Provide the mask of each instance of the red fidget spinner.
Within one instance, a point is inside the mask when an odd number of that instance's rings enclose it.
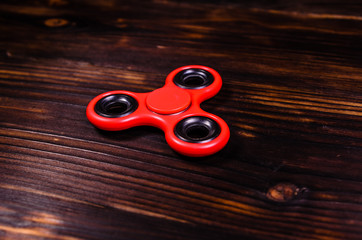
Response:
[[[178,68],[173,71],[167,76],[165,85],[163,87],[147,93],[137,93],[126,91],[112,91],[104,93],[94,98],[88,105],[86,113],[89,120],[92,124],[101,129],[111,131],[115,131],[122,130],[136,126],[145,125],[157,127],[164,131],[167,143],[175,150],[184,155],[195,157],[200,157],[214,154],[223,148],[229,140],[230,134],[228,126],[222,119],[217,116],[204,111],[200,107],[201,103],[217,94],[222,85],[222,80],[219,74],[214,70],[208,67],[196,65],[191,65]]]

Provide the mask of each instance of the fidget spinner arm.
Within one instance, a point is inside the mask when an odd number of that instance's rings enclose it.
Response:
[[[101,129],[111,131],[117,131],[137,126],[146,125],[157,127],[164,131],[167,143],[175,150],[180,153],[188,156],[199,157],[210,155],[216,153],[224,147],[228,141],[230,134],[227,124],[219,117],[204,111],[200,108],[200,104],[204,101],[216,95],[221,88],[222,82],[220,75],[214,70],[205,66],[191,65],[179,68],[173,71],[167,76],[165,86],[148,93],[137,93],[126,91],[113,91],[104,93],[94,98],[89,104],[87,108],[87,117],[92,124]]]

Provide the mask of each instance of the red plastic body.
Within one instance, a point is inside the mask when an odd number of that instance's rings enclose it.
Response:
[[[229,129],[226,123],[219,117],[210,113],[206,112],[200,108],[200,104],[204,101],[216,95],[222,87],[222,80],[219,74],[214,70],[208,67],[197,65],[189,65],[174,70],[167,76],[165,85],[161,88],[148,93],[137,93],[126,91],[112,91],[104,93],[96,97],[88,104],[86,112],[89,121],[98,128],[110,131],[118,131],[141,125],[145,125],[157,127],[164,131],[167,143],[176,151],[184,155],[194,157],[201,157],[213,154],[222,149],[228,142],[230,135]],[[221,130],[219,135],[215,138],[207,142],[195,143],[184,141],[175,135],[174,129],[177,123],[186,118],[192,116],[202,116],[210,118],[217,122]],[[100,99],[113,94],[125,94],[130,96],[137,100],[138,104],[138,108],[132,113],[126,116],[117,118],[110,118],[102,116],[96,113],[95,106]],[[214,80],[211,85],[200,89],[185,89],[177,86],[173,81],[176,74],[183,70],[194,68],[202,69],[212,74]]]

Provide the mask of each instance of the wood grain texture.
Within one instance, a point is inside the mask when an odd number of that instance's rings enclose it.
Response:
[[[96,1],[44,0],[14,1],[7,0],[0,3],[0,239],[54,239],[67,240],[90,239],[293,239],[362,239],[362,21],[360,0],[282,1],[170,1]],[[160,130],[149,127],[139,127],[119,132],[106,132],[95,129],[86,119],[85,110],[88,103],[94,96],[109,90],[151,91],[162,86],[168,73],[178,67],[192,64],[206,65],[219,71],[224,81],[223,88],[217,96],[202,104],[204,109],[222,117],[231,127],[231,139],[225,149],[215,155],[197,160],[181,156],[171,150]]]

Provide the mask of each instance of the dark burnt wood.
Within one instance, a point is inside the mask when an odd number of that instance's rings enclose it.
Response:
[[[339,0],[265,1],[136,1],[77,1],[59,0],[17,1],[5,0],[0,5],[0,239],[59,239],[64,240],[87,239],[293,239],[362,239],[362,6],[360,1]],[[162,86],[168,73],[179,66],[200,64],[215,68],[223,77],[224,85],[219,94],[202,105],[204,109],[222,117],[231,127],[231,139],[225,149],[215,155],[200,159],[186,158],[172,151],[165,141],[162,131],[151,127],[139,127],[119,132],[106,132],[95,129],[86,119],[85,110],[88,103],[95,96],[108,90],[151,91]]]

